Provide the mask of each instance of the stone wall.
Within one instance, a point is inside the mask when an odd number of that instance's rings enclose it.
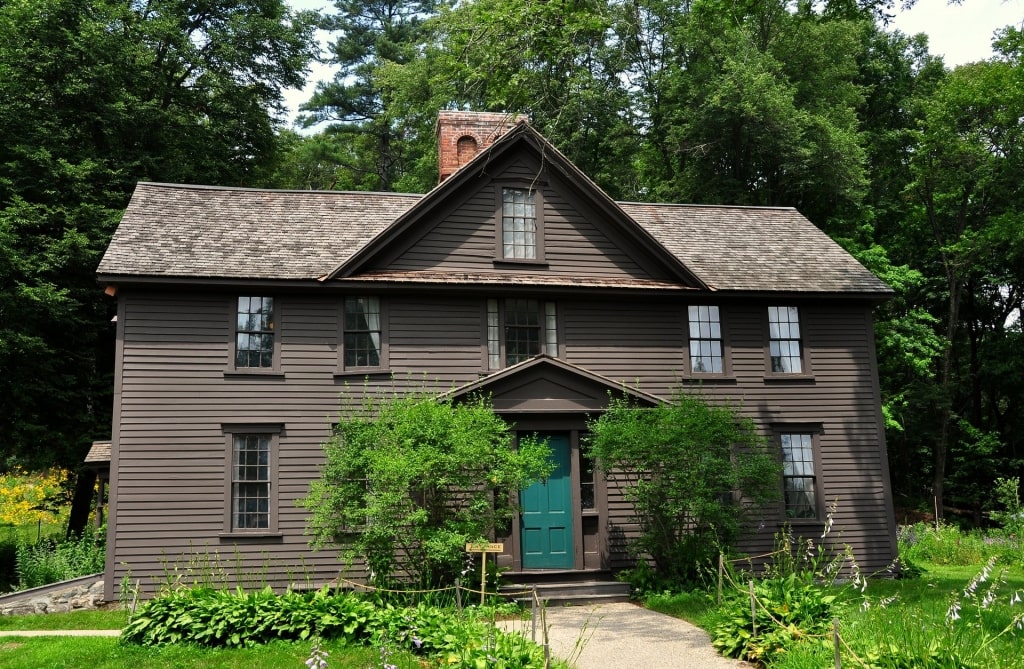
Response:
[[[67,612],[100,608],[106,604],[104,597],[104,583],[98,574],[61,583],[0,596],[0,615],[12,615]]]

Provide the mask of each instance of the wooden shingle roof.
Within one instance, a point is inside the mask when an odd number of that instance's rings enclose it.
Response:
[[[244,279],[317,279],[360,248],[407,209],[418,202],[423,196],[387,193],[314,191],[283,191],[146,183],[139,183],[97,271],[101,275],[135,277],[194,277]]]
[[[102,281],[153,278],[184,278],[314,280],[323,278],[357,252],[425,196],[387,193],[320,191],[284,191],[140,183],[97,270]],[[891,290],[794,209],[660,204],[618,203],[622,210],[711,289],[719,291],[821,293],[849,293],[885,298]]]

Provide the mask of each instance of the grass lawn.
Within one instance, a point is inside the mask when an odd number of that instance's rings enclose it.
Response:
[[[11,616],[0,616],[0,635],[5,630],[52,630],[121,629],[127,621],[127,612],[112,609],[99,611],[94,610],[65,613],[39,614]]]
[[[26,638],[4,637],[0,631],[0,665],[6,669],[83,669],[136,669],[140,667],[151,669],[305,669],[305,660],[309,658],[311,643],[274,643],[250,649],[207,649],[191,646],[175,645],[158,648],[124,645],[116,638],[90,637],[42,637]],[[346,648],[327,642],[323,647],[329,654],[328,661],[331,668],[367,669],[381,665],[380,651],[372,648]],[[395,654],[388,661],[401,669],[420,669],[419,659],[405,654]]]
[[[996,565],[987,581],[977,584],[973,597],[963,593],[984,565],[951,566],[922,563],[925,571],[919,578],[899,580],[872,580],[863,596],[849,587],[842,590],[846,595],[839,614],[841,635],[850,648],[843,651],[843,666],[861,667],[871,653],[892,652],[910,656],[913,667],[966,667],[982,669],[1024,668],[1024,630],[1017,629],[1016,622],[1024,618],[1024,602],[1010,603],[1016,592],[1024,598],[1024,568]],[[677,595],[656,595],[648,598],[648,608],[687,620],[710,632],[720,618],[713,594],[699,592]],[[794,647],[779,661],[772,665],[772,669],[817,669],[833,665],[833,651],[830,643],[802,643]],[[954,602],[959,602],[957,620],[948,615]],[[957,661],[940,659],[946,650],[955,653]],[[981,606],[988,593],[993,597],[991,603]]]

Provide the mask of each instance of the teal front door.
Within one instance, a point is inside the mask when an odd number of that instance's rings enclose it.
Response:
[[[572,569],[574,565],[572,518],[573,516],[569,437],[565,434],[538,435],[546,439],[551,450],[555,469],[546,481],[534,484],[521,493],[521,531],[522,569]]]

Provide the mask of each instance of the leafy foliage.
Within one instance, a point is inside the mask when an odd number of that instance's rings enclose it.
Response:
[[[113,335],[111,308],[95,285],[95,269],[135,183],[140,180],[238,185],[259,183],[275,154],[283,88],[300,86],[312,52],[313,14],[289,12],[282,0],[226,0],[200,6],[183,0],[153,0],[143,3],[114,0],[21,0],[0,4],[0,134],[7,138],[0,148],[0,407],[0,427],[7,441],[1,468],[80,464],[90,440],[109,436],[111,396]]]
[[[912,563],[927,562],[942,565],[951,565],[962,566],[979,564],[1002,551],[1003,547],[995,542],[988,540],[979,531],[963,532],[953,525],[941,523],[937,527],[931,524],[917,523],[913,525],[900,527],[898,535],[899,554],[901,560],[907,560]]]
[[[509,634],[471,616],[423,605],[403,607],[378,606],[354,594],[331,594],[326,588],[312,593],[287,592],[278,595],[268,588],[253,592],[232,592],[207,588],[170,590],[143,605],[122,632],[122,639],[129,643],[153,646],[190,643],[210,647],[249,647],[274,640],[341,639],[347,644],[385,646],[390,645],[435,659],[444,665],[456,668],[497,667],[508,669],[531,669],[544,667],[544,654],[541,648],[517,634]]]
[[[754,595],[756,599],[756,617],[752,618],[750,599],[737,592],[723,604],[722,619],[713,630],[713,644],[723,655],[768,663],[795,644],[816,636],[823,637],[830,628],[835,611],[834,606],[837,596],[826,588],[799,578],[797,574],[792,573],[784,577],[754,581]],[[752,621],[756,622],[756,635]]]
[[[18,543],[15,554],[15,567],[19,589],[28,589],[91,574],[102,572],[105,564],[105,528],[95,528],[89,525],[80,537],[73,537],[65,540],[45,539],[35,543]]]
[[[680,583],[695,583],[702,569],[709,567],[714,557],[738,537],[742,521],[750,509],[760,507],[779,497],[781,466],[749,419],[743,419],[729,407],[713,406],[699,398],[677,390],[671,402],[652,408],[639,408],[624,400],[612,398],[608,411],[589,423],[590,452],[607,475],[624,487],[627,496],[633,502],[641,532],[630,548],[639,556],[650,556],[661,576]]]
[[[388,585],[409,579],[422,586],[452,583],[462,569],[466,542],[484,540],[499,528],[506,528],[514,511],[511,495],[551,472],[548,447],[532,439],[520,439],[517,446],[508,426],[481,397],[458,404],[428,396],[368,398],[362,408],[342,418],[325,447],[326,460],[321,478],[312,482],[309,495],[300,502],[312,511],[308,526],[314,546],[339,545],[345,560],[364,559],[375,583]]]

